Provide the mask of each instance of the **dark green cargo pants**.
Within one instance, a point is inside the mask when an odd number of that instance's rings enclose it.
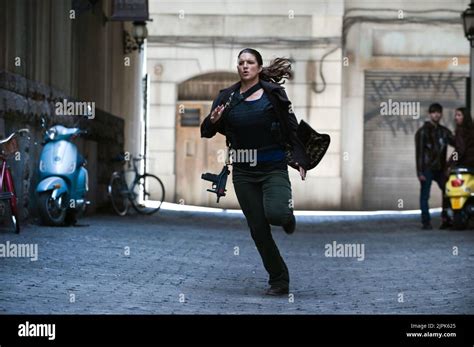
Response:
[[[282,226],[289,221],[293,212],[291,200],[292,199],[291,186],[287,170],[276,170],[268,172],[256,172],[243,170],[233,167],[233,182],[236,194],[241,208],[246,218],[253,239],[263,261],[264,266],[269,275],[269,285],[285,286],[289,286],[289,274],[288,269],[272,237],[270,225]]]

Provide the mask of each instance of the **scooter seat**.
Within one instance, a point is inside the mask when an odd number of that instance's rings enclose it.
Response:
[[[452,169],[450,173],[451,174],[474,174],[474,168],[470,167],[457,167],[453,169]]]

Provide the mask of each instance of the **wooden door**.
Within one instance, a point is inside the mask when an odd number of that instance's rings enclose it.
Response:
[[[207,172],[215,174],[219,173],[222,169],[224,163],[219,161],[223,156],[223,152],[225,149],[225,137],[220,134],[218,134],[211,139],[200,138],[200,125],[205,117],[209,114],[211,106],[211,102],[179,102],[177,106],[176,115],[176,197],[176,202],[191,205],[225,208],[239,208],[232,183],[232,174],[229,175],[226,187],[227,191],[226,196],[221,198],[219,203],[216,203],[216,195],[207,191],[212,186],[211,182],[202,180],[201,174]]]

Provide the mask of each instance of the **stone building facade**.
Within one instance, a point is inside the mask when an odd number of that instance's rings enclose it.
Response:
[[[305,182],[301,182],[296,171],[290,170],[296,208],[313,209],[338,209],[341,204],[341,94],[342,52],[341,41],[343,10],[342,3],[327,1],[318,2],[296,1],[291,3],[280,1],[256,1],[243,6],[237,2],[227,1],[206,1],[197,6],[192,2],[178,1],[172,3],[150,2],[150,16],[154,19],[149,28],[147,67],[150,80],[148,130],[149,134],[148,153],[153,159],[150,163],[150,170],[164,180],[167,190],[167,195],[170,201],[199,205],[237,208],[238,204],[233,191],[232,182],[228,182],[228,196],[216,204],[215,197],[206,192],[210,184],[199,179],[201,172],[221,170],[222,164],[217,161],[219,151],[225,148],[223,137],[219,135],[211,140],[200,139],[198,122],[209,113],[212,100],[217,96],[218,90],[238,81],[237,70],[237,53],[245,47],[255,48],[261,53],[266,66],[275,57],[292,58],[295,77],[285,87],[298,118],[304,119],[320,131],[331,134],[332,145],[317,170],[310,171]],[[182,121],[197,116],[192,125],[187,125]],[[323,61],[324,81],[318,76]]]
[[[240,2],[211,0],[198,4],[182,0],[171,3],[150,2],[150,14],[153,19],[149,29],[147,68],[150,79],[147,153],[151,158],[148,169],[164,180],[167,191],[167,200],[198,205],[238,208],[231,181],[228,185],[228,196],[216,204],[215,197],[208,193],[209,183],[200,180],[200,174],[207,171],[216,172],[223,166],[217,159],[217,152],[225,146],[221,135],[209,140],[199,138],[198,122],[209,113],[211,104],[219,90],[239,80],[236,71],[238,51],[250,46],[261,52],[266,66],[274,57],[283,56],[294,60],[295,78],[284,84],[298,119],[303,119],[319,131],[331,134],[332,142],[327,155],[316,169],[309,172],[307,180],[302,182],[295,170],[290,169],[295,208],[307,210],[332,209],[358,210],[365,209],[418,209],[418,183],[415,170],[414,147],[414,133],[424,120],[428,103],[439,102],[445,105],[445,123],[453,130],[452,108],[464,105],[465,79],[469,70],[469,45],[463,34],[460,16],[469,1],[403,1],[388,3],[362,0],[330,1],[264,1]],[[419,102],[421,112],[420,117],[381,117],[380,104],[390,100],[401,102]],[[438,193],[433,195],[433,207],[440,204]]]
[[[217,205],[214,196],[206,191],[210,184],[200,179],[201,173],[220,171],[219,152],[225,148],[224,138],[200,139],[199,124],[210,111],[211,105],[219,90],[237,81],[237,53],[245,47],[252,47],[261,52],[266,66],[275,56],[292,58],[295,77],[284,85],[298,119],[303,119],[319,131],[330,134],[332,139],[328,153],[316,169],[309,172],[306,181],[300,181],[297,171],[290,169],[295,209],[311,210],[411,209],[418,207],[418,184],[415,173],[414,133],[426,117],[427,106],[433,101],[445,105],[444,123],[453,130],[452,110],[465,104],[465,79],[469,70],[469,45],[463,34],[460,18],[469,1],[409,2],[384,3],[363,0],[317,1],[246,1],[210,0],[202,2],[176,1],[172,2],[148,1],[151,21],[147,24],[149,33],[145,52],[124,53],[124,31],[130,31],[131,23],[109,21],[112,0],[95,1],[83,0],[52,1],[0,0],[0,131],[3,136],[25,124],[33,132],[30,144],[24,148],[25,163],[11,163],[21,180],[16,180],[26,210],[34,214],[34,190],[41,138],[39,119],[45,114],[51,122],[73,123],[71,119],[54,117],[52,106],[55,100],[65,99],[96,102],[96,120],[82,123],[94,131],[78,142],[89,161],[93,209],[106,204],[106,185],[113,166],[108,160],[121,150],[136,154],[146,151],[148,171],[160,177],[165,184],[167,201],[185,204],[234,208],[238,206],[230,179],[228,185],[228,196]],[[412,102],[419,105],[419,115],[381,116],[380,105],[388,102]],[[433,206],[440,204],[439,194],[433,194]]]

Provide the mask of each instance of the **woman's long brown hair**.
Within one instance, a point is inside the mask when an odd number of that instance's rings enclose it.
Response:
[[[472,129],[474,128],[473,123],[473,121],[471,115],[470,110],[465,107],[460,107],[456,109],[456,110],[461,112],[463,115],[463,123],[460,125],[465,128]]]

